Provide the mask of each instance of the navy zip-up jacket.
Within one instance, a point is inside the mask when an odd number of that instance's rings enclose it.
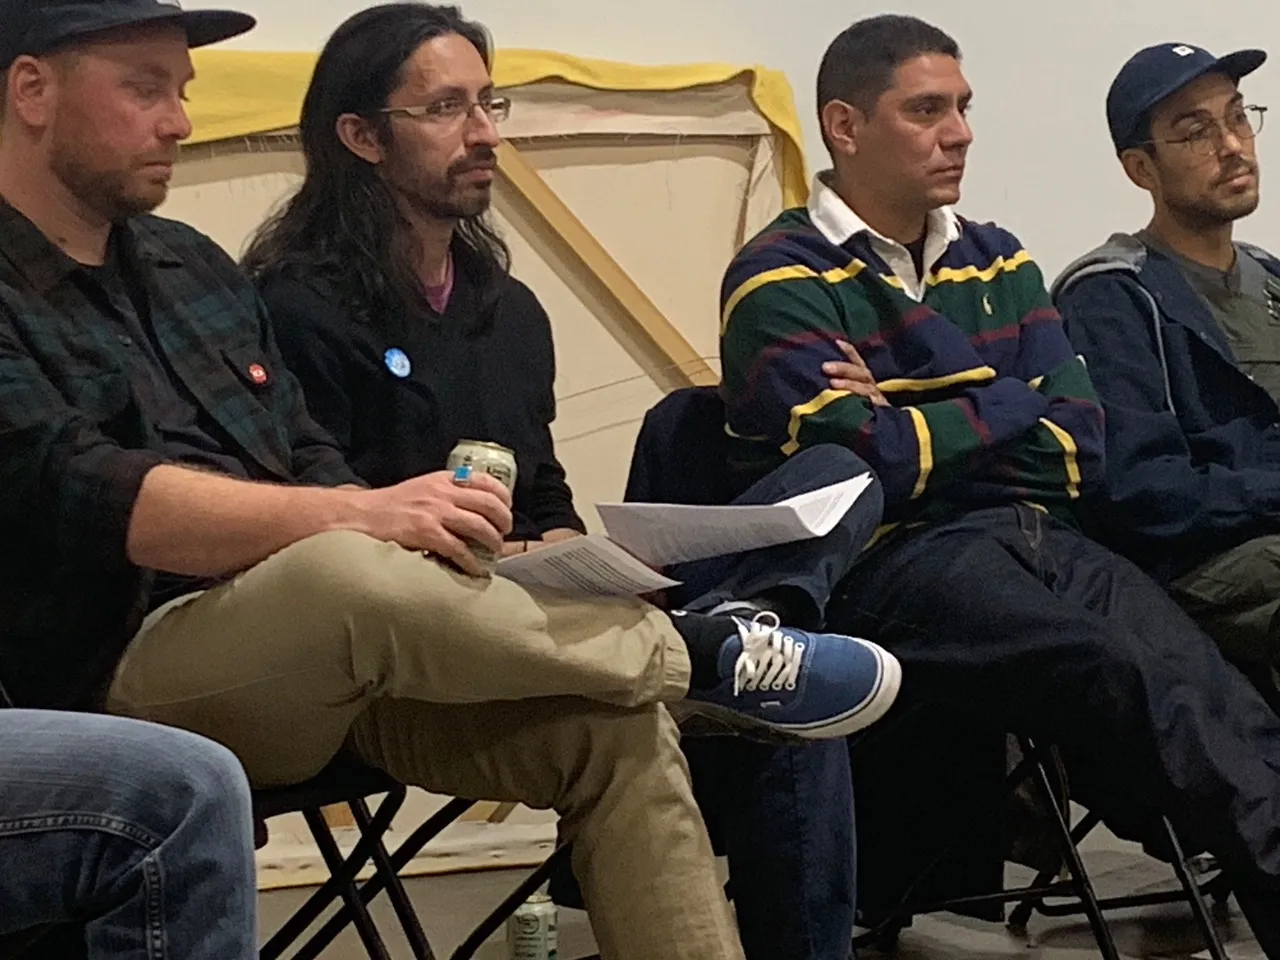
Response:
[[[1076,350],[1084,357],[1106,415],[1106,470],[1104,487],[1084,503],[1085,525],[1093,535],[1163,580],[1171,580],[1219,553],[1263,534],[1280,532],[1280,406],[1238,366],[1226,337],[1206,304],[1173,261],[1129,235],[1117,234],[1101,247],[1072,264],[1053,285],[1052,293]],[[1279,278],[1280,262],[1263,250],[1240,245]]]

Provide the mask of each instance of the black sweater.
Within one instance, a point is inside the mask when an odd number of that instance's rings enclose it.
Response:
[[[417,475],[444,469],[449,452],[461,438],[496,442],[516,451],[518,476],[514,497],[515,524],[511,539],[536,539],[553,528],[584,529],[553,446],[550,428],[555,416],[555,360],[549,318],[531,290],[513,278],[503,278],[503,292],[481,318],[482,291],[459,257],[453,293],[442,318],[424,309],[420,318],[376,318],[371,324],[352,317],[328,282],[320,277],[270,276],[260,284],[285,363],[301,382],[308,411],[337,441],[354,471],[373,487],[388,486]],[[411,366],[408,376],[396,376],[391,367],[404,374],[404,365],[388,361],[388,350],[401,350]]]

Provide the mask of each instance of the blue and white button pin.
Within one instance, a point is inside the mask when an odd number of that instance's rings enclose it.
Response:
[[[387,350],[384,355],[384,361],[387,368],[394,377],[405,379],[412,373],[412,364],[406,353],[399,348],[393,347]]]

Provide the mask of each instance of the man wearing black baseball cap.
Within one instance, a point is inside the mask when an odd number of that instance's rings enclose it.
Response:
[[[173,23],[185,29],[189,47],[195,48],[219,42],[247,32],[256,24],[254,18],[247,14],[224,10],[184,11],[179,0],[0,0],[0,68],[5,70],[21,55],[44,55],[76,41],[94,34],[119,28],[149,24]]]
[[[1264,251],[1233,240],[1234,224],[1259,206],[1259,167],[1254,143],[1267,110],[1246,100],[1238,85],[1267,60],[1262,50],[1243,50],[1220,58],[1190,44],[1168,43],[1144,49],[1128,61],[1111,86],[1105,109],[1113,144],[1129,179],[1152,196],[1154,212],[1149,225],[1132,235],[1119,233],[1068,268],[1052,289],[1074,345],[1084,357],[1107,414],[1106,482],[1084,511],[1090,532],[1152,573],[1258,687],[1274,708],[1280,708],[1280,262]],[[1280,956],[1280,906],[1245,888],[1239,897],[1268,956]]]
[[[8,831],[0,893],[0,935],[54,925],[29,951],[34,957],[74,952],[98,960],[139,956],[157,941],[167,955],[198,960],[249,960],[257,956],[248,787],[238,760],[227,751],[174,730],[81,713],[0,710],[7,756],[0,759],[0,806],[8,817],[28,815],[29,830]],[[190,130],[178,94],[191,73],[187,48],[231,37],[254,26],[251,16],[228,12],[185,12],[171,0],[0,0],[0,264],[0,394],[0,446],[7,476],[22,409],[33,397],[9,317],[32,312],[19,291],[25,282],[57,296],[77,284],[95,282],[118,303],[128,302],[140,283],[101,263],[112,223],[162,202],[178,141]],[[22,632],[16,592],[0,585],[0,677],[19,686],[25,672],[12,655],[15,635]],[[51,687],[74,688],[79,667],[65,659],[46,673]],[[48,313],[37,321],[55,341],[68,335]],[[81,321],[70,339],[111,336]],[[89,380],[64,381],[67,392],[87,387]],[[54,430],[66,437],[81,430],[66,422]],[[72,839],[65,814],[82,817]],[[61,578],[47,568],[40,581],[50,586]],[[92,553],[91,536],[81,540],[82,557]],[[142,878],[163,870],[164,884]],[[77,274],[75,256],[88,268]]]

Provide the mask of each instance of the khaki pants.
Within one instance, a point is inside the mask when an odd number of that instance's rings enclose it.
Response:
[[[689,679],[688,651],[664,614],[637,601],[584,602],[535,596],[506,580],[471,580],[415,553],[347,531],[297,543],[227,583],[152,613],[122,661],[111,692],[111,711],[189,729],[220,741],[238,754],[255,785],[295,783],[317,773],[343,746],[402,781],[442,794],[526,804],[559,812],[561,837],[574,843],[574,863],[603,957],[633,960],[742,958],[742,950],[718,878],[706,831],[695,805],[675,723],[661,702],[684,697]]]
[[[1179,604],[1219,645],[1225,656],[1244,671],[1273,706],[1280,708],[1280,618],[1280,536],[1270,535],[1252,540],[1215,557],[1170,585],[1170,593]]]

